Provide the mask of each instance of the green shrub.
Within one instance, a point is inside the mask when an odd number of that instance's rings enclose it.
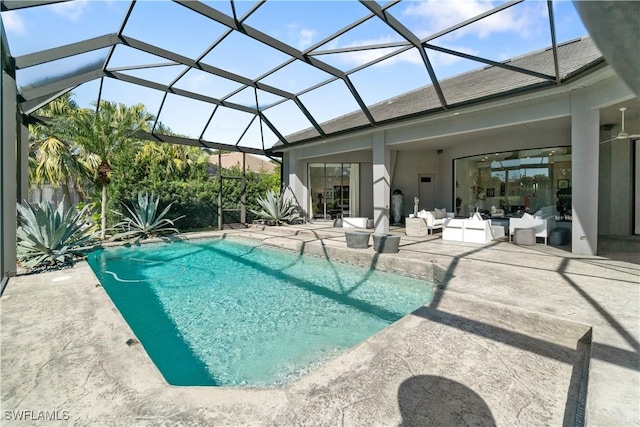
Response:
[[[146,192],[160,195],[160,205],[164,206],[173,203],[168,214],[171,217],[185,216],[186,220],[181,223],[181,231],[218,228],[218,195],[220,187],[218,180],[207,175],[206,163],[196,162],[191,163],[188,168],[177,170],[171,168],[170,157],[165,155],[159,161],[137,155],[134,151],[125,157],[114,159],[113,166],[112,179],[108,189],[109,213],[107,219],[112,228],[120,220],[120,216],[114,212],[124,212],[122,204],[137,197],[138,192]],[[280,173],[278,168],[273,174],[247,171],[246,176],[247,223],[257,217],[250,211],[260,209],[257,199],[268,190],[278,190],[280,183]],[[223,179],[222,194],[225,209],[240,209],[241,179]],[[223,223],[240,222],[240,212],[224,212]],[[223,171],[223,175],[241,177],[242,173],[240,167],[234,166]]]
[[[123,220],[114,227],[120,231],[113,236],[111,240],[128,239],[132,239],[135,243],[142,239],[172,233],[179,233],[179,231],[175,226],[175,221],[183,217],[179,217],[172,220],[165,218],[173,203],[170,203],[160,214],[158,209],[160,198],[149,194],[140,192],[137,197],[137,201],[132,202],[132,208],[123,204],[129,214],[121,214]]]
[[[259,197],[257,201],[262,209],[260,210],[251,210],[259,218],[266,220],[274,225],[281,225],[285,223],[289,223],[300,218],[297,212],[297,206],[287,199],[285,199],[282,193],[277,195],[273,190],[268,190],[264,199]]]
[[[79,211],[71,207],[65,213],[62,200],[55,209],[49,202],[44,201],[36,205],[26,202],[26,205],[18,205],[17,254],[19,262],[28,269],[34,269],[42,267],[53,268],[71,264],[73,260],[84,255],[95,242],[96,235],[86,224],[92,205],[88,205]]]

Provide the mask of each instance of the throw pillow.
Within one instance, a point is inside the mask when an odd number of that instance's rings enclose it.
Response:
[[[426,218],[428,213],[427,211],[423,209],[424,210],[419,211],[417,215],[420,218]]]
[[[525,212],[522,217],[524,219],[533,219],[534,217],[530,214]]]
[[[556,207],[554,206],[546,206],[541,209],[543,218],[544,217],[553,216],[555,216],[556,211]]]
[[[446,208],[438,209],[440,208],[435,208],[434,213],[435,211],[435,218],[438,219],[443,219],[447,217],[446,212]]]
[[[480,213],[479,212],[475,212],[473,216],[473,218],[474,220],[483,221],[483,219]]]

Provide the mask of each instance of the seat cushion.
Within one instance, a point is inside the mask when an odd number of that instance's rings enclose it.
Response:
[[[536,244],[535,228],[515,228],[513,238],[514,243],[518,245],[525,245],[532,246]]]

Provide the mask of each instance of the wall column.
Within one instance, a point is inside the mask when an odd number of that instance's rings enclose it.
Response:
[[[599,142],[599,109],[587,109],[586,101],[579,91],[573,91],[571,102],[571,135],[572,157],[572,252],[577,254],[590,255],[597,255],[598,219]]]
[[[306,193],[304,186],[304,171],[300,170],[298,159],[295,151],[292,150],[284,153],[282,162],[285,191],[288,190],[288,197],[293,198],[293,201],[304,210],[307,219],[310,219],[310,209],[307,202]]]
[[[3,70],[0,94],[1,101],[0,114],[0,122],[2,126],[0,141],[0,233],[2,249],[0,255],[1,272],[3,281],[8,277],[15,275],[17,270],[16,245],[16,230],[17,224],[16,197],[17,155],[16,151],[17,143],[17,109],[16,98],[17,90],[15,80]]]
[[[29,133],[27,125],[22,124],[20,127],[20,132],[18,150],[17,155],[18,153],[17,188],[17,202],[22,203],[26,200],[28,200],[28,186],[29,158],[28,160],[29,152]]]
[[[390,182],[390,149],[385,143],[385,137],[384,132],[378,132],[373,134],[372,138],[373,162],[373,195],[374,215],[375,233],[388,233],[389,229]]]

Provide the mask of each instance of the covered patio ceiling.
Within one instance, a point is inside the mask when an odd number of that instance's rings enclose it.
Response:
[[[256,153],[269,152],[273,144],[297,144],[354,129],[372,127],[407,117],[401,109],[379,118],[371,107],[393,97],[427,87],[435,102],[411,115],[436,113],[487,100],[481,96],[460,98],[447,91],[447,79],[468,71],[493,67],[527,77],[521,85],[492,95],[492,99],[524,90],[562,84],[566,77],[558,60],[558,45],[587,34],[570,2],[523,0],[466,3],[469,10],[446,18],[433,10],[456,2],[350,1],[301,2],[261,1],[153,1],[110,2],[1,0],[3,42],[15,71],[21,114],[28,116],[63,93],[73,92],[81,105],[105,99],[130,105],[141,101],[156,118],[152,132],[141,137],[198,146]],[[20,34],[7,34],[8,21],[37,22],[46,17],[59,16],[44,27],[29,26],[30,43],[19,42]],[[518,66],[518,62],[504,58],[504,51],[518,57],[536,50],[548,52],[549,62],[542,68]],[[507,27],[524,18],[535,37],[497,37],[491,29],[497,26]],[[577,34],[564,31],[554,18],[560,7],[564,15],[578,19]],[[359,117],[338,130],[330,122],[355,111]],[[61,17],[61,4],[70,13],[84,9],[85,13],[75,21]],[[180,137],[160,134],[160,122]],[[315,20],[322,20],[327,25],[314,26]],[[303,133],[304,139],[289,136]]]

